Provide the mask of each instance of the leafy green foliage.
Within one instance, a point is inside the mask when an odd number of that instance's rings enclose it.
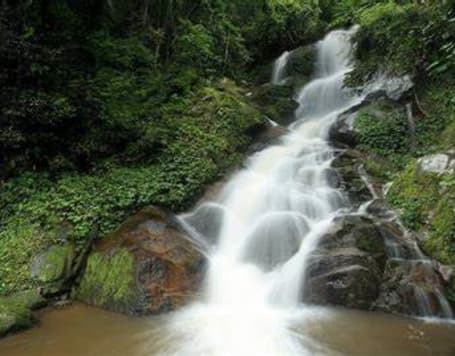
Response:
[[[94,227],[98,225],[101,237],[113,230],[128,214],[141,207],[151,204],[156,204],[176,210],[184,209],[201,193],[203,188],[242,158],[238,152],[245,149],[251,138],[247,133],[262,123],[262,115],[244,99],[244,93],[231,82],[223,81],[215,87],[205,87],[192,94],[186,101],[176,100],[162,109],[167,122],[174,128],[169,136],[158,161],[150,164],[125,167],[118,164],[106,162],[104,169],[92,174],[67,174],[55,181],[42,174],[30,174],[9,180],[0,187],[0,203],[7,208],[0,210],[0,266],[0,295],[35,285],[36,281],[31,280],[29,266],[32,256],[60,239],[61,224],[66,224],[71,227],[67,237],[81,247]]]
[[[450,2],[433,2],[397,1],[389,0],[375,3],[366,2],[364,6],[352,11],[353,20],[361,26],[355,40],[357,44],[356,50],[357,66],[351,75],[351,82],[358,82],[369,78],[380,70],[399,74],[408,73],[415,77],[450,75],[455,69],[453,58],[455,54],[455,12]]]
[[[455,125],[455,114],[454,83],[452,79],[442,80],[434,79],[415,93],[412,109],[415,123],[415,144],[414,151],[411,151],[411,139],[408,124],[406,111],[404,107],[393,102],[383,101],[371,104],[359,110],[355,125],[356,139],[358,143],[358,148],[368,153],[372,157],[366,168],[375,176],[385,178],[405,168],[413,159],[429,153],[448,150],[453,148],[453,136]]]
[[[361,111],[356,119],[355,125],[356,137],[359,143],[359,148],[384,156],[392,154],[404,154],[408,152],[409,148],[409,138],[407,125],[404,113],[394,109],[390,110],[386,110],[386,114],[380,115],[373,111]]]
[[[425,245],[425,250],[431,255],[443,263],[455,265],[455,177],[445,177],[446,182],[445,183],[446,191],[436,208],[430,223],[432,233]]]
[[[408,166],[405,171],[396,177],[392,186],[387,196],[387,200],[394,206],[403,210],[401,216],[404,223],[410,228],[416,230],[423,228],[427,223],[427,214],[437,202],[438,188],[438,179],[432,175],[424,175],[417,172],[417,165],[414,163]],[[421,190],[424,185],[425,189]]]
[[[394,206],[402,210],[401,217],[406,226],[417,231],[426,231],[429,237],[424,246],[426,252],[433,257],[442,262],[448,264],[455,264],[455,180],[452,174],[440,175],[418,172],[415,165],[411,164],[406,170],[395,178],[391,189],[387,196],[387,200]]]

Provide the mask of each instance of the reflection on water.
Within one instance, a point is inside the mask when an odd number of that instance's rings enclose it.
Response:
[[[25,332],[0,340],[0,355],[15,356],[142,356],[167,355],[177,342],[178,335],[173,333],[166,325],[176,325],[166,323],[166,318],[133,318],[79,305],[74,305],[65,309],[42,312],[40,326]],[[314,355],[347,356],[455,356],[455,325],[451,324],[400,318],[380,314],[322,308],[305,308],[302,315],[297,315],[296,319],[301,321],[294,331],[299,335],[304,335],[301,340],[306,346],[310,345]]]

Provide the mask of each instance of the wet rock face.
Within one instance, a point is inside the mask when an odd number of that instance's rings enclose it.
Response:
[[[348,149],[341,152],[332,164],[332,165],[342,180],[341,189],[349,199],[351,203],[354,207],[358,207],[362,203],[374,199],[366,183],[362,178],[359,170],[361,166],[362,154],[358,151],[352,149]]]
[[[304,302],[326,305],[338,305],[353,308],[419,316],[450,316],[450,307],[443,297],[447,283],[439,271],[442,267],[422,257],[396,224],[391,222],[383,221],[357,215],[346,215],[335,220],[333,229],[321,238],[320,244],[310,260],[307,271],[307,280],[302,297]]]
[[[326,305],[338,305],[353,308],[419,316],[451,316],[450,306],[444,297],[451,271],[446,272],[439,264],[423,258],[411,237],[405,235],[399,226],[392,222],[358,215],[345,215],[334,220],[334,228],[321,238],[319,246],[313,255],[307,269],[307,281],[303,289],[302,298],[304,302]]]
[[[271,145],[279,143],[280,138],[284,135],[288,133],[287,129],[283,127],[278,125],[273,125],[270,121],[264,127],[261,133],[258,135],[255,143],[251,145],[248,151],[249,155],[264,149]]]
[[[306,302],[320,304],[339,305],[352,308],[369,309],[371,305],[377,297],[379,291],[380,271],[374,259],[367,254],[353,247],[354,248],[340,248],[334,249],[329,252],[314,256],[308,269],[308,282],[304,289],[303,300]]]
[[[356,140],[355,133],[353,127],[356,114],[354,113],[345,113],[339,117],[334,125],[330,128],[329,133],[329,141],[337,147],[345,148],[346,147],[354,147],[356,144]]]
[[[444,292],[444,287],[443,280],[436,271],[435,267],[430,260],[413,260],[389,259],[384,272],[384,281],[381,285],[380,294],[372,309],[391,313],[395,313],[424,316],[438,316],[443,317],[445,312],[450,312],[450,307],[444,304],[443,296]]]
[[[379,294],[379,287],[382,276],[382,271],[385,263],[386,249],[384,238],[380,231],[369,218],[348,215],[337,219],[333,230],[322,237],[320,244],[309,263],[307,274],[307,284],[303,289],[303,300],[307,302],[321,304],[340,305],[353,308],[370,309]]]
[[[194,246],[178,223],[174,216],[156,207],[148,207],[127,220],[110,236],[97,243],[87,262],[87,268],[75,293],[78,299],[89,304],[116,311],[133,314],[153,314],[175,309],[189,300],[200,285],[204,268],[205,258]]]

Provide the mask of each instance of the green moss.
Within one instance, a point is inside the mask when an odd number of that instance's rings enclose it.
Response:
[[[88,260],[86,270],[79,286],[76,291],[76,297],[77,299],[95,306],[102,306],[110,309],[127,312],[131,306],[135,303],[136,296],[135,289],[135,273],[134,258],[132,254],[125,249],[120,249],[112,255],[106,255],[102,253],[93,253]]]
[[[293,94],[293,90],[292,86],[284,85],[280,86],[270,85],[264,85],[257,89],[252,98],[264,114],[271,119],[282,125],[286,125],[293,116],[298,105],[292,98]]]
[[[316,46],[311,45],[307,46],[300,47],[293,51],[290,54],[286,68],[286,72],[288,76],[299,77],[305,78],[307,81],[313,74],[315,69],[314,65],[316,62],[317,50]]]
[[[409,141],[406,117],[403,109],[399,107],[385,102],[373,104],[359,111],[355,123],[355,133],[359,148],[368,152],[375,153],[382,156],[405,154],[409,151]]]
[[[357,148],[365,152],[369,157],[365,163],[365,168],[369,174],[381,180],[391,180],[394,174],[404,175],[402,173],[414,159],[430,153],[445,151],[453,148],[453,138],[455,134],[455,99],[454,92],[455,84],[452,79],[441,81],[432,80],[426,87],[419,90],[417,96],[419,103],[413,106],[414,118],[416,127],[415,134],[416,149],[411,152],[409,133],[405,108],[398,104],[386,101],[382,101],[371,104],[359,111],[355,124],[356,139],[358,143]]]
[[[380,3],[374,2],[365,2],[364,6],[358,7],[348,15],[349,22],[360,24],[360,29],[355,37],[357,43],[356,50],[357,65],[351,74],[350,83],[359,83],[379,71],[397,74],[402,74],[406,73],[419,78],[429,75],[435,77],[448,76],[455,69],[451,55],[451,50],[454,39],[453,35],[455,26],[450,19],[451,9],[449,3],[439,2],[429,2],[423,3],[409,2],[385,1]],[[417,58],[413,61],[409,58]]]
[[[455,265],[455,189],[452,189],[452,191],[447,193],[440,197],[439,203],[432,214],[433,215],[430,222],[431,228],[430,238],[425,242],[424,248],[427,253],[441,262],[447,264]]]
[[[361,237],[356,240],[356,247],[361,250],[369,253],[373,255],[378,254],[384,254],[384,245],[382,240],[381,239],[368,236],[364,236],[366,237]]]
[[[54,282],[68,274],[70,270],[73,252],[73,245],[67,244],[62,246],[58,245],[51,246],[48,250],[39,256],[35,266],[36,270],[34,273],[38,280],[45,283]]]
[[[388,202],[401,211],[401,217],[404,224],[411,229],[425,233],[429,236],[423,247],[426,253],[433,258],[445,264],[455,265],[455,180],[452,174],[447,175],[425,174],[417,171],[415,164],[411,164],[406,170],[395,178],[392,186],[387,196]]]
[[[32,291],[28,291],[8,297],[0,297],[0,336],[5,335],[6,333],[26,328],[32,325],[36,321],[31,310],[44,304],[44,299],[35,292]]]
[[[373,156],[368,157],[363,163],[366,171],[369,175],[378,179],[382,181],[386,181],[390,179],[391,173],[395,169],[391,163],[381,157]]]
[[[19,218],[12,219],[8,228],[3,228],[0,232],[0,295],[5,294],[9,294],[15,291],[36,287],[37,282],[31,278],[30,270],[30,263],[35,253],[45,248],[47,241],[46,237],[41,231],[40,227],[35,223],[24,223],[24,220]]]
[[[387,195],[387,201],[396,208],[401,209],[401,217],[405,225],[412,229],[417,230],[427,227],[429,214],[436,206],[439,200],[439,178],[434,174],[420,174],[417,170],[417,164],[413,160],[403,172],[396,176],[393,182],[392,186]]]

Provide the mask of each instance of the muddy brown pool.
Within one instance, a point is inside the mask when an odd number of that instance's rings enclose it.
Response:
[[[39,326],[25,332],[10,336],[0,340],[0,355],[11,356],[126,356],[167,355],[166,350],[172,349],[172,343],[178,341],[167,331],[165,318],[134,318],[76,304],[63,309],[42,311],[40,315],[41,322]],[[395,317],[382,314],[324,308],[313,310],[309,315],[304,316],[295,331],[302,335],[302,342],[315,345],[313,355],[382,356],[455,356],[455,324]]]

